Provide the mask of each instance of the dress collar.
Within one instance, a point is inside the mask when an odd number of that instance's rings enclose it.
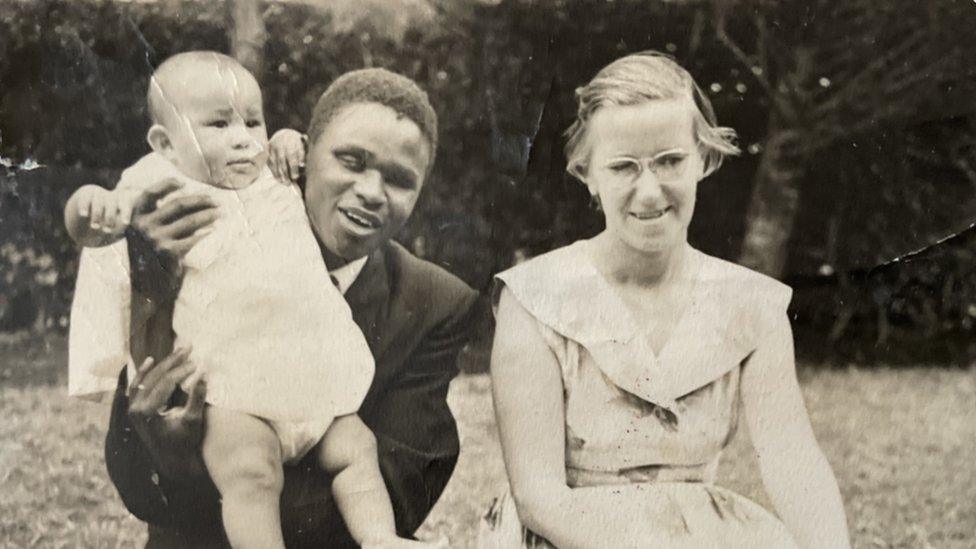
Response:
[[[497,276],[536,319],[584,347],[607,378],[620,388],[656,405],[672,409],[677,399],[713,381],[741,363],[754,349],[755,341],[751,323],[742,318],[743,309],[736,297],[736,288],[741,282],[740,277],[721,272],[721,262],[691,249],[697,268],[697,281],[692,302],[681,317],[659,355],[655,354],[642,327],[611,285],[597,269],[585,249],[585,240],[535,258]]]

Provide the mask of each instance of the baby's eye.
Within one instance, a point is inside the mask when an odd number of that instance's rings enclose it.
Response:
[[[217,128],[219,129],[228,127],[228,122],[225,120],[214,120],[207,123],[206,126],[211,127]]]
[[[265,123],[261,120],[256,119],[252,119],[247,121],[247,127],[251,128],[258,127],[262,126]]]

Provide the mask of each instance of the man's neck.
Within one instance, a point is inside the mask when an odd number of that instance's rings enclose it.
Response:
[[[345,258],[333,252],[325,245],[317,239],[324,261],[328,270],[333,271],[349,264],[361,258]]]
[[[323,245],[319,245],[327,268],[330,271],[337,269],[349,263],[350,261],[335,254]]]

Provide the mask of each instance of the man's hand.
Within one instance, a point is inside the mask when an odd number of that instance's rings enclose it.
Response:
[[[206,384],[199,377],[189,390],[187,402],[182,406],[167,408],[167,404],[176,387],[195,373],[187,361],[190,349],[177,350],[158,363],[148,357],[140,367],[128,387],[127,396],[129,400],[128,417],[134,429],[160,470],[160,474],[176,482],[190,482],[207,476],[200,449],[204,431],[203,415],[205,406]]]
[[[306,136],[294,130],[285,128],[275,133],[269,141],[269,166],[275,177],[284,182],[293,182],[298,180],[305,165],[306,147]]]
[[[204,195],[169,196],[183,187],[177,179],[169,178],[154,184],[136,198],[133,204],[131,221],[127,232],[133,288],[145,296],[162,301],[174,300],[180,285],[182,276],[181,261],[188,251],[207,234],[207,230],[217,219],[219,215],[214,202]]]

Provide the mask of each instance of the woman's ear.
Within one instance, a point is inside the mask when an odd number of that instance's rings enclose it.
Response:
[[[599,195],[597,184],[588,177],[588,165],[581,161],[573,161],[568,164],[566,170],[570,174],[586,186],[588,191],[591,196],[591,203],[596,209],[600,210]]]
[[[697,168],[699,172],[698,180],[700,181],[706,178],[714,172],[717,167],[712,157],[712,153],[700,145],[698,148],[698,162],[699,166]]]
[[[586,166],[580,163],[574,163],[567,168],[567,171],[585,185],[589,193],[594,200],[598,200],[599,192],[596,183],[588,177]]]
[[[174,145],[166,128],[160,124],[154,124],[147,133],[147,142],[154,151],[170,159],[172,158]]]
[[[587,182],[586,171],[586,167],[580,162],[576,161],[568,164],[566,169],[569,174],[576,178],[581,182],[585,184],[589,187],[589,185]]]

